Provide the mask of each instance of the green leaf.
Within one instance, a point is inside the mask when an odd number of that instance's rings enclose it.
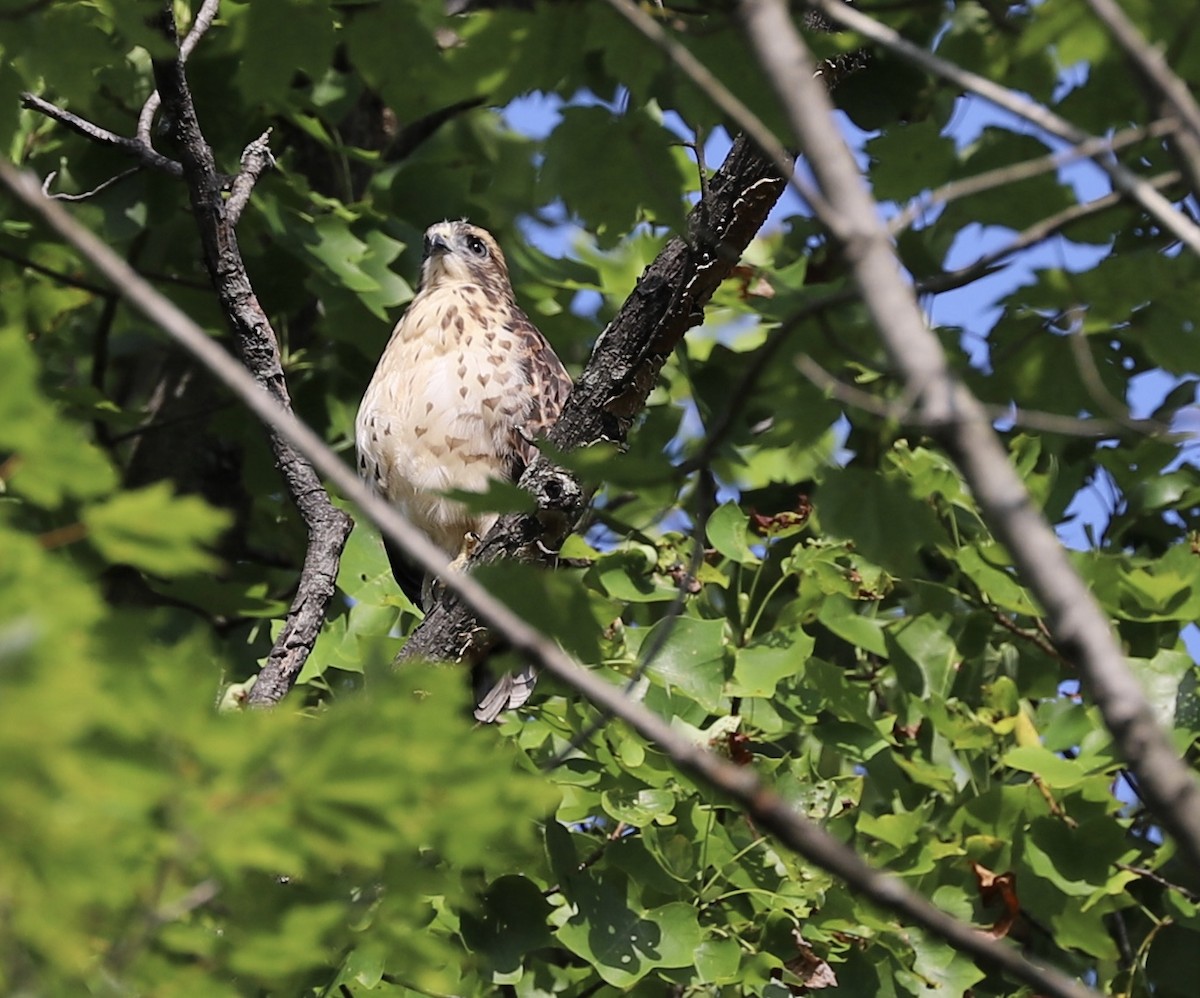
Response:
[[[549,571],[511,561],[504,561],[481,566],[475,573],[487,588],[523,618],[561,643],[565,650],[584,662],[598,662],[603,656],[601,633],[617,616],[618,610],[613,601],[583,586],[579,574]]]
[[[786,677],[801,675],[814,646],[814,639],[799,626],[788,629],[773,631],[756,639],[736,652],[732,679],[726,694],[733,697],[772,697],[775,693],[777,684]]]
[[[127,564],[164,577],[181,576],[214,569],[219,562],[204,548],[214,543],[231,521],[227,512],[214,509],[196,496],[173,496],[170,483],[161,482],[136,491],[125,492],[84,509],[83,518],[91,541],[106,559],[117,564]]]
[[[937,544],[944,537],[929,505],[913,497],[903,483],[889,478],[881,478],[854,467],[833,471],[825,479],[817,495],[816,506],[823,526],[834,535],[852,541],[864,556],[900,576],[907,577],[920,572],[918,555],[922,547]]]
[[[480,513],[532,512],[535,508],[535,500],[531,494],[512,483],[490,478],[486,492],[473,492],[461,490],[448,490],[446,495],[458,502],[469,512]]]
[[[741,954],[737,941],[731,938],[711,938],[703,941],[695,951],[695,966],[701,981],[705,983],[720,984],[735,983],[738,979]]]
[[[1064,758],[1040,746],[1018,746],[1010,750],[1003,756],[1003,763],[1010,768],[1035,774],[1041,778],[1051,787],[1058,789],[1065,789],[1074,786],[1083,780],[1087,774],[1083,767],[1075,760]]]
[[[470,949],[487,957],[499,983],[515,982],[526,956],[535,950],[553,943],[546,923],[552,909],[537,886],[523,875],[509,875],[500,878],[489,885],[478,914],[465,913],[461,923],[463,938]]]
[[[703,620],[683,616],[662,620],[635,642],[638,648],[654,647],[663,642],[661,649],[651,661],[646,673],[652,680],[669,689],[677,688],[710,711],[718,709],[722,701],[722,690],[725,679],[725,622],[721,620]]]
[[[569,920],[555,933],[562,944],[591,963],[604,980],[615,987],[630,987],[655,968],[690,966],[702,937],[695,908],[686,903],[672,903],[649,909],[631,906],[627,899],[628,884],[621,878],[610,874],[591,882],[581,877],[573,877],[566,890],[575,910]]]
[[[727,502],[716,509],[709,518],[706,525],[706,535],[709,541],[722,555],[739,564],[758,564],[761,560],[750,548],[749,518],[735,503]]]
[[[886,636],[898,674],[911,693],[917,696],[946,695],[953,684],[962,655],[947,631],[948,619],[927,614],[900,622],[888,631]]]
[[[871,174],[875,198],[882,200],[899,200],[911,198],[932,185],[940,177],[948,176],[956,161],[955,145],[953,139],[940,135],[940,125],[931,119],[906,125],[897,125],[867,143],[866,150],[875,164]]]
[[[600,797],[605,810],[611,817],[633,827],[641,828],[653,822],[661,824],[671,824],[674,820],[669,818],[676,802],[676,796],[668,790],[641,789],[634,792],[619,793],[615,791],[605,791]]]
[[[280,101],[285,97],[297,72],[318,75],[328,64],[334,45],[334,28],[329,7],[311,0],[277,0],[271,3],[249,5],[246,27],[245,51],[238,67],[240,85],[265,100]]]
[[[631,109],[617,116],[602,107],[568,107],[546,144],[546,159],[542,178],[559,192],[565,202],[601,240],[601,244],[610,246],[646,212],[650,219],[679,233],[684,225],[684,205],[680,188],[685,178],[684,167],[674,148],[678,141],[645,109]],[[629,182],[634,177],[641,179],[637,184]]]
[[[875,655],[886,658],[888,653],[882,624],[876,619],[857,612],[855,604],[843,598],[830,597],[822,603],[818,616],[819,621],[833,633],[851,644]]]

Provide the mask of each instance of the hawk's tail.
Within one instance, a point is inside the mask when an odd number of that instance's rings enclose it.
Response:
[[[396,582],[404,594],[415,607],[422,608],[422,592],[424,572],[411,561],[401,548],[385,538],[384,545]]]
[[[518,708],[525,704],[531,696],[538,677],[536,667],[527,663],[517,672],[504,674],[480,700],[474,712],[474,718],[483,723],[494,723],[504,711]]]

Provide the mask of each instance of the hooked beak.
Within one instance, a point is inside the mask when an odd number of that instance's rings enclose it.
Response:
[[[451,248],[449,243],[443,235],[439,233],[426,233],[424,240],[424,256],[429,257],[443,253],[448,252]]]

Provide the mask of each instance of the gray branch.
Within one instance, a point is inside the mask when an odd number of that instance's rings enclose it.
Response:
[[[891,242],[855,162],[832,118],[833,108],[823,87],[812,79],[813,57],[796,31],[783,0],[742,0],[740,7],[747,33],[784,107],[792,129],[824,193],[852,232],[843,247],[861,294],[893,366],[902,376],[921,416],[957,462],[987,520],[1012,555],[1016,565],[1045,610],[1056,645],[1076,665],[1120,752],[1137,778],[1144,800],[1196,869],[1200,869],[1200,786],[1159,726],[1139,683],[1128,667],[1109,622],[1070,563],[1062,545],[1032,499],[993,430],[988,412],[951,371],[939,340],[928,327],[910,287],[903,282]]]
[[[698,745],[616,687],[572,661],[552,642],[523,621],[468,574],[449,571],[446,557],[390,505],[372,493],[318,435],[260,387],[253,377],[187,316],[134,271],[104,243],[70,217],[60,205],[43,197],[35,179],[0,160],[0,180],[40,217],[79,251],[134,307],[196,357],[272,430],[289,442],[393,540],[524,655],[662,748],[679,768],[740,806],[758,827],[774,835],[781,844],[845,881],[854,891],[983,962],[1058,998],[1096,998],[1096,994],[1057,971],[1037,966],[1012,947],[943,912],[897,878],[873,869],[854,850],[790,807],[749,768],[740,767]]]

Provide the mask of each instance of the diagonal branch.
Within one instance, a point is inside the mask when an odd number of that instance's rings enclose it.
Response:
[[[1095,138],[1045,107],[1014,91],[947,61],[904,39],[897,32],[849,6],[842,0],[809,0],[810,4],[836,23],[897,54],[928,72],[944,79],[1033,124],[1048,133],[1076,145],[1094,142]],[[1109,175],[1115,188],[1131,199],[1194,252],[1200,255],[1200,227],[1173,206],[1170,201],[1139,176],[1108,155],[1097,153],[1090,158]]]
[[[1114,0],[1087,0],[1094,14],[1105,26],[1127,55],[1139,74],[1161,99],[1160,103],[1183,122],[1185,130],[1176,135],[1174,144],[1178,157],[1187,173],[1194,193],[1200,194],[1200,107],[1187,85],[1170,67],[1159,50],[1148,43],[1136,26]]]
[[[919,411],[957,463],[991,527],[1012,554],[1016,566],[1046,611],[1057,647],[1076,665],[1121,754],[1140,783],[1145,801],[1194,867],[1200,870],[1200,786],[1160,728],[1136,678],[1129,669],[1109,622],[1072,566],[1056,535],[1039,511],[992,428],[986,409],[952,372],[939,340],[927,325],[913,293],[901,278],[893,247],[851,153],[833,122],[833,108],[823,87],[811,78],[813,58],[794,26],[783,0],[741,0],[740,9],[748,35],[786,112],[790,124],[826,197],[844,218],[853,235],[844,248],[866,306],[893,365],[917,401]]]
[[[36,111],[56,121],[92,141],[115,148],[140,160],[142,164],[160,170],[176,177],[183,177],[183,167],[179,162],[162,155],[138,139],[122,136],[96,125],[29,92],[21,94],[22,107]]]
[[[1053,998],[1096,998],[1096,994],[1058,971],[1037,966],[1014,949],[938,909],[898,879],[870,867],[855,851],[789,806],[749,768],[740,767],[697,744],[611,684],[573,662],[559,647],[527,624],[467,574],[449,571],[445,556],[390,505],[372,493],[322,439],[273,398],[205,332],[136,273],[103,242],[72,219],[60,205],[41,196],[36,180],[0,160],[0,180],[95,266],[132,305],[206,365],[259,418],[306,457],[395,542],[403,546],[425,570],[430,571],[523,654],[664,749],[678,768],[739,805],[759,828],[774,835],[781,844],[845,881],[858,894],[977,958],[982,963],[1031,984]]]
[[[992,169],[967,177],[950,181],[917,197],[888,222],[889,233],[894,236],[904,231],[934,207],[1011,184],[1053,171],[1081,159],[1107,153],[1144,140],[1173,134],[1180,128],[1177,119],[1161,119],[1146,126],[1136,126],[1074,146],[1065,150],[1017,163]]]
[[[673,237],[642,275],[632,293],[601,336],[548,438],[553,448],[564,453],[604,440],[622,445],[667,358],[688,329],[702,321],[705,304],[731,271],[784,189],[785,182],[773,163],[743,134],[708,184],[708,194],[689,213],[687,238]],[[540,455],[521,477],[520,485],[536,497],[538,513],[501,516],[471,559],[471,566],[559,546],[585,509],[589,495],[576,478]],[[480,646],[486,640],[468,607],[448,593],[438,600],[401,651],[401,658],[460,659],[469,648]]]
[[[1124,203],[1124,198],[1118,193],[1110,193],[1094,200],[1075,204],[1039,220],[1019,233],[1008,243],[982,255],[974,261],[954,270],[931,275],[916,282],[916,289],[923,294],[936,294],[962,287],[989,274],[998,264],[1019,252],[1041,242],[1074,223]],[[1177,171],[1170,171],[1146,181],[1154,188],[1164,189],[1180,182],[1181,174]]]
[[[204,138],[187,82],[182,53],[173,58],[153,61],[153,71],[163,106],[172,123],[207,268],[242,361],[263,390],[280,406],[290,411],[291,404],[275,333],[255,294],[242,259],[234,225],[248,189],[231,212],[224,198],[224,178],[218,173],[211,148]],[[282,630],[278,636],[250,696],[250,703],[265,705],[276,703],[293,685],[315,643],[335,588],[342,549],[353,525],[350,516],[332,505],[313,467],[285,436],[272,432],[270,444],[289,493],[308,530],[308,544],[297,590]],[[243,157],[243,174],[250,176],[256,167],[261,173],[266,158],[264,134]],[[174,24],[169,3],[165,15],[173,33]]]

